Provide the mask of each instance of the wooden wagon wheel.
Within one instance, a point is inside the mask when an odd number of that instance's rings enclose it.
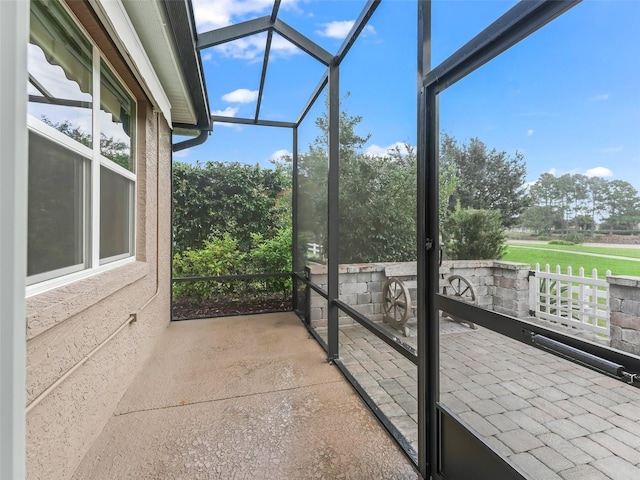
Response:
[[[443,289],[443,294],[456,297],[469,303],[476,304],[478,303],[477,294],[472,284],[464,277],[460,275],[452,275],[447,278],[446,283]],[[468,320],[444,312],[441,314],[445,317],[449,317],[450,319],[459,323],[466,323],[471,329],[476,329],[477,327],[474,323]]]
[[[405,284],[394,277],[387,279],[383,287],[383,307],[385,319],[397,327],[403,326],[411,315],[411,299],[409,291]]]

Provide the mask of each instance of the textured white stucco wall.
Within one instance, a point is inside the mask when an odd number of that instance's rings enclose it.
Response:
[[[168,324],[170,317],[170,191],[171,133],[165,119],[143,102],[139,102],[137,197],[136,208],[137,261],[28,299],[27,304],[27,405],[35,399],[123,324],[131,314],[137,314],[137,321],[126,327],[33,408],[27,415],[27,479],[52,480],[69,478],[92,443],[102,429],[138,370],[149,355],[158,335]]]

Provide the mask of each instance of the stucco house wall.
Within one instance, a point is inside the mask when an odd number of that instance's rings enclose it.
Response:
[[[26,384],[27,420],[27,479],[49,480],[65,479],[70,477],[95,438],[99,434],[135,375],[149,355],[159,334],[168,324],[170,317],[170,294],[171,128],[162,113],[154,109],[97,20],[84,2],[69,2],[75,14],[137,98],[137,107],[136,252],[135,261],[43,293],[27,298],[27,380]]]

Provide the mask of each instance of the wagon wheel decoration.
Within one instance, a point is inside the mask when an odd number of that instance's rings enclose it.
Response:
[[[395,325],[400,326],[406,323],[411,313],[411,299],[409,291],[405,284],[394,277],[387,279],[383,287],[383,307],[385,318],[391,320]]]
[[[477,304],[477,295],[473,286],[465,277],[458,275],[452,275],[447,278],[443,291],[445,295],[456,297],[467,302],[468,303]],[[471,329],[476,329],[477,327],[474,323],[468,320],[443,312],[442,317],[448,317],[452,320],[459,323],[466,323]]]

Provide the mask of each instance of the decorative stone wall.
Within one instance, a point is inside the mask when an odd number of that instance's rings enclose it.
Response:
[[[528,277],[530,269],[529,264],[488,260],[458,260],[444,261],[440,269],[440,291],[443,292],[451,275],[463,276],[471,282],[476,292],[479,307],[518,317],[526,317],[529,313],[528,299],[529,293]],[[390,267],[397,270],[400,265],[407,275],[399,277],[404,283],[415,284],[416,278],[416,262],[389,262],[383,263],[344,264],[339,266],[339,298],[373,321],[382,321],[383,313],[382,289],[387,277],[385,270]],[[327,301],[318,294],[311,291],[310,316],[312,327],[327,326]],[[312,265],[310,275],[311,281],[322,288],[327,290],[327,267],[322,265]],[[340,310],[339,317],[339,325],[348,325],[356,322]],[[415,291],[411,296],[415,301]]]
[[[521,318],[529,316],[529,279],[530,265],[520,263],[500,261],[493,261],[493,284],[492,294],[494,302],[493,307],[494,311],[512,316],[517,318]]]
[[[607,278],[609,285],[610,315],[610,341],[611,347],[638,355],[640,355],[640,277],[620,276],[612,276]]]
[[[382,321],[382,288],[386,280],[385,268],[392,263],[364,263],[360,264],[348,264],[340,265],[339,272],[339,298],[357,311],[373,321]],[[312,327],[327,326],[327,301],[317,293],[311,291],[310,316]],[[323,265],[312,265],[310,269],[310,278],[312,282],[326,290],[327,286],[327,267]],[[355,323],[353,319],[345,313],[340,310],[339,315],[339,325],[347,325]]]
[[[442,293],[448,293],[447,284],[447,279],[452,275],[459,275],[465,277],[473,286],[475,290],[477,298],[477,304],[483,308],[492,309],[494,304],[493,291],[494,282],[493,269],[494,260],[448,260],[443,261],[439,271],[440,277],[440,287],[439,291]]]

